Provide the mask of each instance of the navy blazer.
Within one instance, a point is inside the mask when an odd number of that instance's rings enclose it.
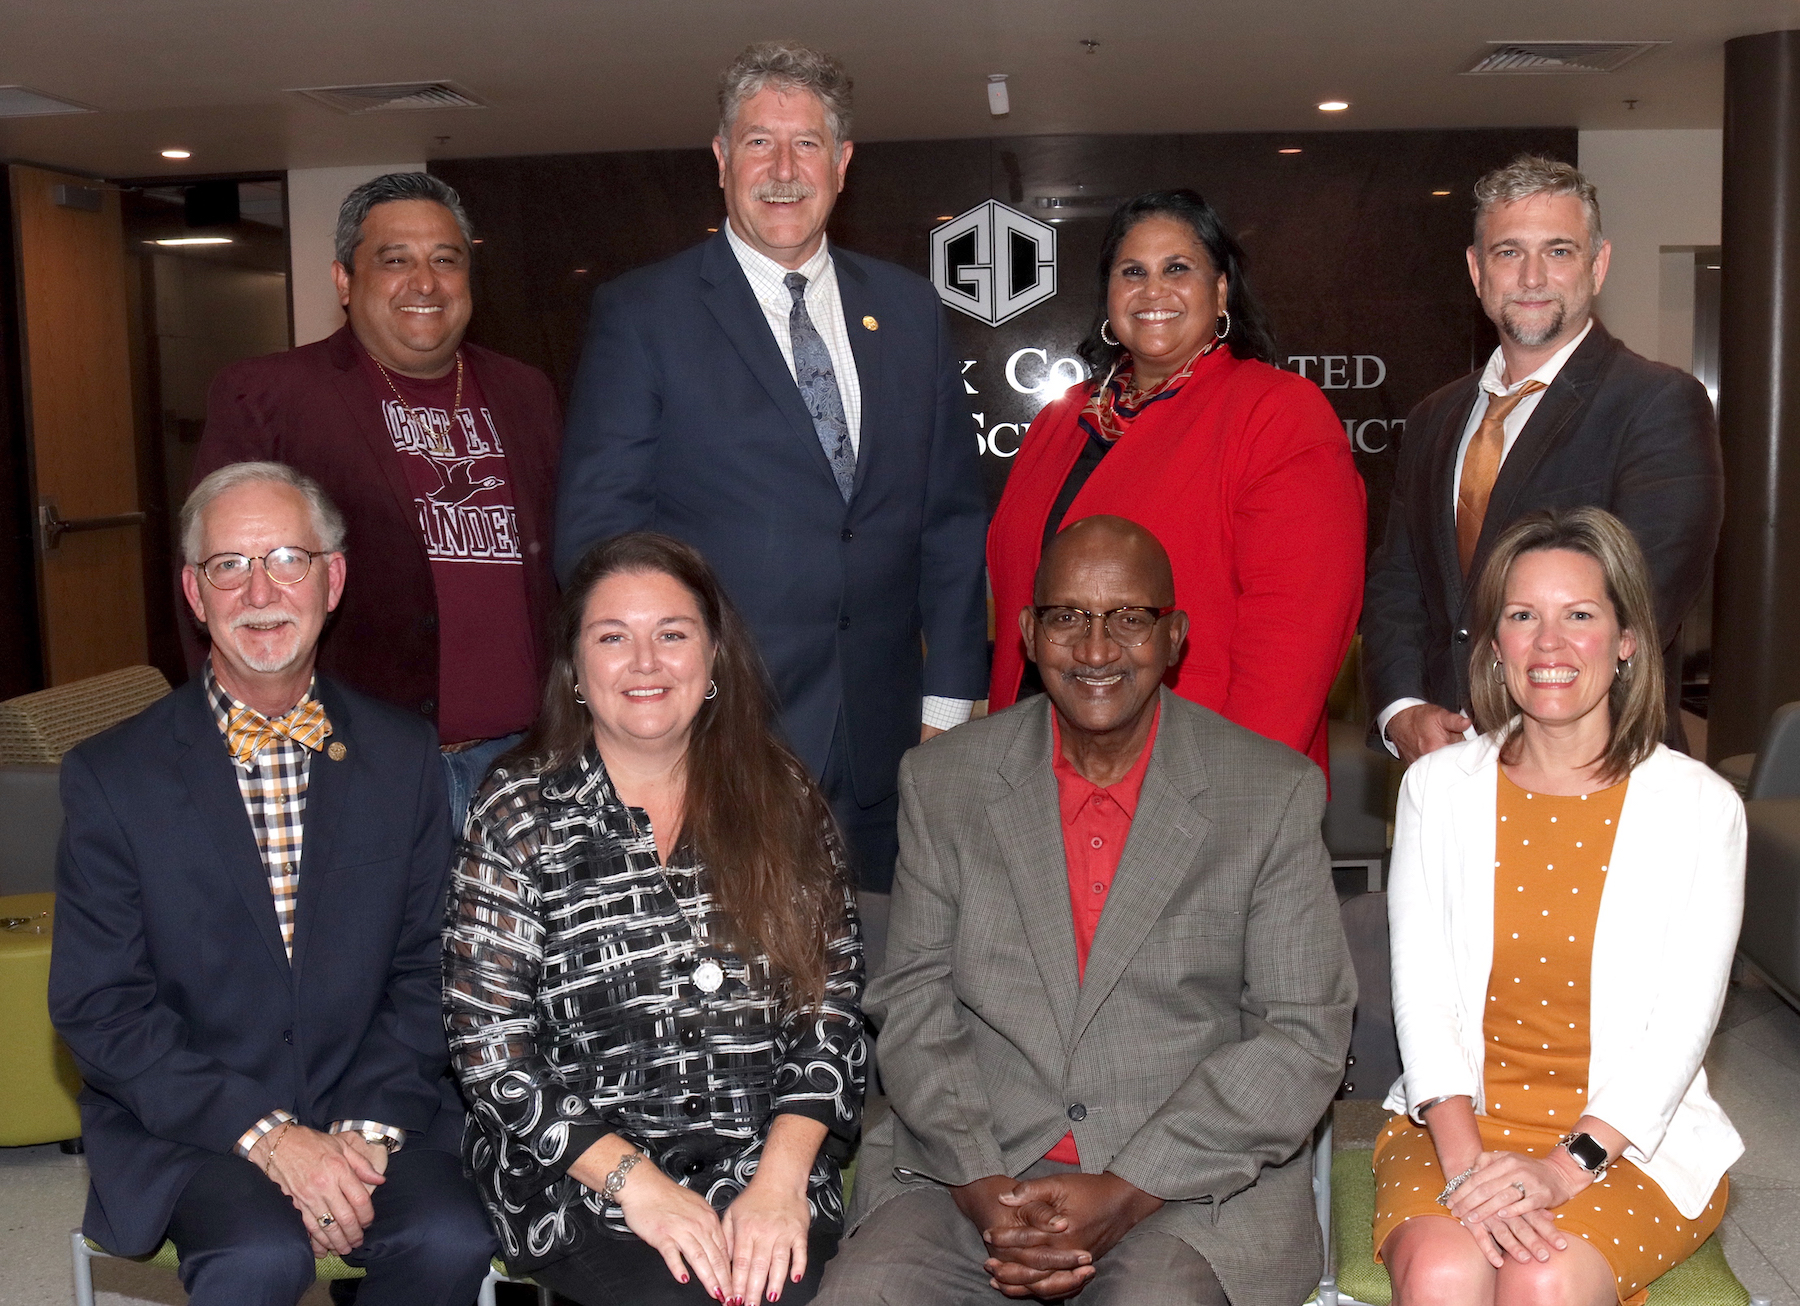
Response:
[[[141,1255],[158,1247],[181,1189],[209,1157],[231,1151],[244,1130],[279,1106],[318,1130],[339,1119],[372,1119],[408,1130],[409,1144],[457,1151],[463,1110],[444,1072],[448,1055],[440,1010],[441,938],[450,853],[443,771],[429,723],[319,677],[317,690],[345,756],[314,755],[310,773],[291,965],[284,951],[269,884],[228,752],[199,677],[129,720],[71,750],[63,759],[61,784],[66,823],[61,841],[49,1000],[52,1019],[74,1054],[85,1081],[80,1102],[91,1184],[84,1230],[116,1255]]]
[[[723,229],[714,239],[598,288],[570,404],[560,480],[556,540],[557,569],[564,580],[591,544],[627,530],[654,529],[682,538],[702,551],[751,625],[773,679],[788,739],[815,776],[822,774],[841,707],[857,800],[870,806],[894,794],[900,756],[919,741],[921,695],[981,699],[988,683],[984,557],[986,507],[971,419],[942,306],[929,282],[899,267],[831,246],[861,390],[862,416],[855,490],[845,504],[801,396]]]
[[[1477,576],[1499,535],[1519,517],[1544,508],[1599,506],[1619,517],[1633,531],[1648,560],[1667,680],[1668,726],[1665,742],[1686,752],[1679,715],[1681,622],[1702,589],[1723,519],[1723,470],[1716,421],[1708,394],[1693,376],[1634,353],[1596,321],[1587,337],[1569,357],[1516,439],[1497,476],[1470,570]],[[1383,543],[1369,564],[1361,624],[1365,679],[1371,708],[1377,713],[1399,698],[1414,697],[1460,712],[1469,706],[1469,659],[1478,637],[1469,628],[1474,587],[1464,585],[1457,548],[1452,497],[1457,449],[1480,388],[1477,371],[1429,395],[1408,415]],[[1382,746],[1371,725],[1370,745]]]

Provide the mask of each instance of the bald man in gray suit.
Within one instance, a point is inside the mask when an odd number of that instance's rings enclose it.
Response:
[[[1317,1282],[1323,1253],[1311,1197],[1308,1137],[1341,1079],[1356,990],[1320,832],[1324,779],[1311,761],[1160,688],[1187,635],[1165,552],[1146,530],[1116,517],[1091,517],[1064,529],[1043,558],[1034,605],[1017,615],[1048,692],[914,749],[901,767],[901,847],[886,971],[870,985],[865,1007],[881,1024],[880,1063],[893,1110],[864,1140],[850,1231],[817,1299],[826,1303],[983,1303],[1004,1296],[1055,1300],[1079,1291],[1082,1303],[1292,1306]]]

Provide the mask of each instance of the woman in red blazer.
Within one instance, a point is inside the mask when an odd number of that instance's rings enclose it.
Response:
[[[1082,352],[1099,380],[1079,384],[1043,410],[1029,428],[989,532],[987,549],[998,636],[989,708],[999,710],[1037,687],[1014,623],[1031,596],[1042,546],[1064,525],[1095,514],[1121,515],[1151,530],[1171,554],[1178,602],[1193,620],[1185,658],[1168,676],[1175,692],[1269,738],[1288,744],[1328,770],[1326,699],[1358,621],[1364,572],[1365,494],[1340,422],[1315,384],[1271,365],[1274,343],[1242,273],[1242,252],[1203,197],[1186,189],[1145,194],[1120,206],[1107,232],[1100,263],[1101,307]]]

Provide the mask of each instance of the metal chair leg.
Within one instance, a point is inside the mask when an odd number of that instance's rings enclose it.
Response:
[[[91,1261],[94,1254],[88,1247],[80,1229],[75,1229],[71,1235],[71,1245],[74,1298],[74,1306],[95,1306],[91,1267]]]

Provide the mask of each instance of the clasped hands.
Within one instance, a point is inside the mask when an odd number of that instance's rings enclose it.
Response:
[[[359,1246],[374,1214],[369,1194],[384,1181],[389,1151],[354,1132],[325,1133],[287,1122],[268,1132],[250,1151],[249,1159],[263,1169],[300,1212],[315,1258],[346,1254]],[[320,1225],[322,1216],[332,1217],[330,1224]]]
[[[1159,1209],[1163,1202],[1115,1175],[1069,1172],[1024,1181],[997,1174],[950,1190],[960,1211],[978,1228],[990,1254],[984,1265],[992,1286],[1009,1298],[1052,1300],[1077,1294],[1097,1273],[1096,1264],[1140,1221]]]
[[[1511,1151],[1482,1152],[1476,1161],[1476,1171],[1449,1199],[1448,1208],[1476,1240],[1488,1262],[1498,1270],[1509,1255],[1522,1264],[1548,1261],[1552,1250],[1566,1250],[1569,1241],[1558,1231],[1553,1211],[1591,1184],[1594,1178],[1559,1149],[1542,1159]]]

